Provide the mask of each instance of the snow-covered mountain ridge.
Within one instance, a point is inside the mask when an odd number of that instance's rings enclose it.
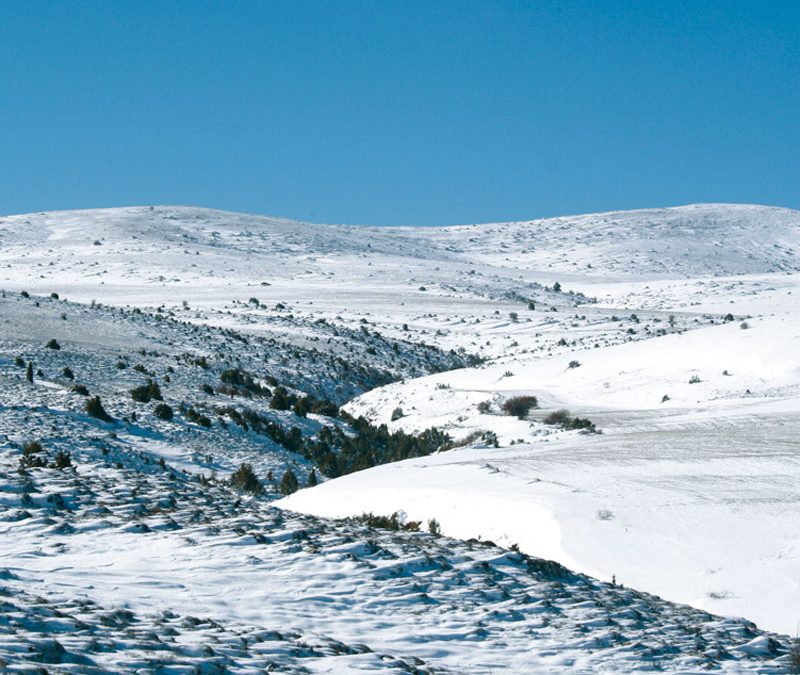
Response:
[[[516,672],[675,671],[784,672],[791,662],[791,640],[755,627],[793,634],[798,603],[800,374],[799,212],[771,207],[711,204],[494,224],[429,228],[322,225],[188,207],[141,207],[0,217],[0,588],[8,600],[0,627],[0,665],[25,669],[39,663],[56,672],[151,669],[248,672],[281,667],[294,672]],[[392,532],[324,519],[396,512],[446,535]],[[586,433],[545,422],[561,407],[603,431]],[[227,480],[243,463],[251,466],[264,492],[254,496]],[[432,426],[451,436],[440,452],[411,438]],[[533,395],[539,403],[517,417],[504,412],[508,400]],[[273,505],[289,469],[302,489],[286,498]],[[112,422],[87,414],[87,400],[99,396]]]

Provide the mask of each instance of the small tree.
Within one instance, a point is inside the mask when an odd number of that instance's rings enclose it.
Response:
[[[297,400],[293,406],[293,410],[294,414],[300,417],[306,417],[311,407],[308,397],[302,397]]]
[[[145,403],[149,402],[152,400],[163,400],[159,385],[154,380],[148,380],[147,384],[136,387],[130,391],[131,395],[134,401]]]
[[[502,405],[502,409],[506,414],[515,416],[522,421],[531,409],[538,407],[538,399],[534,396],[517,396],[507,399]]]
[[[318,481],[315,469],[313,468],[312,468],[309,474],[308,479],[308,485],[309,487],[313,487],[317,485]]]
[[[253,494],[261,494],[263,491],[263,487],[249,463],[244,463],[230,476],[230,483],[233,488],[239,490]]]
[[[270,403],[270,408],[278,410],[288,410],[290,407],[290,401],[287,390],[281,386],[277,386],[274,391]]]
[[[109,423],[113,422],[113,418],[104,410],[99,396],[94,396],[86,401],[85,408],[86,413],[92,417],[96,418]]]
[[[71,453],[64,451],[59,451],[55,456],[54,460],[54,464],[55,468],[62,470],[68,467],[72,466],[71,457]]]
[[[33,383],[33,366],[32,362],[29,361],[26,368],[26,378],[27,382],[32,383]]]
[[[287,469],[282,478],[280,485],[280,492],[284,495],[289,495],[297,491],[299,487],[298,481],[296,476],[292,469]]]
[[[153,411],[154,414],[159,418],[166,421],[171,421],[173,418],[173,409],[168,405],[164,403],[159,403],[161,404],[156,405]]]

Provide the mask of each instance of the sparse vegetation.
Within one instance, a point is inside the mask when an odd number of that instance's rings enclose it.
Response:
[[[94,396],[86,401],[85,406],[85,412],[90,416],[101,420],[102,421],[110,423],[114,421],[112,417],[105,411],[99,396]]]
[[[130,391],[131,396],[134,401],[143,403],[147,403],[153,400],[164,400],[159,385],[154,380],[149,380],[146,384],[135,388]]]
[[[296,475],[292,469],[287,469],[282,478],[280,484],[280,490],[281,494],[286,496],[292,494],[298,490],[299,486]]]
[[[242,463],[236,471],[231,476],[229,480],[231,486],[237,490],[257,495],[263,493],[263,487],[249,463]]]
[[[544,423],[549,425],[558,426],[565,430],[580,430],[589,433],[596,433],[597,429],[591,421],[585,418],[573,417],[569,411],[565,409],[561,409],[550,413],[543,419]]]
[[[163,403],[159,403],[153,410],[154,415],[159,418],[166,421],[172,421],[174,414],[173,409],[167,404]]]
[[[535,396],[527,395],[517,396],[505,400],[502,405],[502,410],[508,415],[513,415],[522,420],[527,416],[530,410],[538,407],[538,400]]]

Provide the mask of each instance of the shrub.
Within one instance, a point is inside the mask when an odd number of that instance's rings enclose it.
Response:
[[[211,420],[206,416],[202,414],[197,412],[192,406],[187,409],[181,409],[189,422],[193,422],[205,428],[210,428],[212,424]]]
[[[391,421],[396,421],[404,417],[404,413],[402,409],[403,408],[397,407],[392,411],[391,416]]]
[[[277,386],[274,391],[270,403],[270,408],[278,410],[288,410],[292,404],[287,391],[283,386]]]
[[[263,487],[249,463],[244,463],[230,476],[230,484],[235,489],[253,494],[261,494],[263,491]]]
[[[23,449],[23,455],[31,455],[38,454],[43,452],[43,447],[40,442],[36,441],[31,441],[24,444]]]
[[[566,430],[580,430],[592,433],[595,433],[597,430],[594,424],[589,420],[585,418],[572,417],[569,411],[565,409],[561,409],[548,414],[543,420],[544,424],[560,426]]]
[[[74,374],[72,370],[68,367],[64,367],[62,370],[62,374],[66,379],[73,380],[74,378]]]
[[[269,389],[258,384],[249,373],[238,368],[224,370],[220,375],[220,379],[224,386],[219,389],[224,393],[248,396],[255,395],[268,397],[272,393]]]
[[[565,409],[562,409],[549,413],[543,420],[544,423],[550,425],[563,425],[567,423],[570,417],[569,411]]]
[[[14,358],[14,362],[17,367],[25,367],[26,363],[25,364],[25,360],[18,356]]]
[[[296,475],[291,469],[287,469],[281,480],[280,489],[281,494],[285,495],[289,495],[297,491],[299,487],[298,481]]]
[[[45,346],[50,349],[56,350],[60,350],[61,348],[60,344],[54,339],[52,339],[47,342]]]
[[[163,400],[159,385],[155,381],[149,380],[147,384],[132,389],[130,393],[133,400],[138,402],[147,403],[153,400]]]
[[[744,321],[740,324],[740,328],[744,330],[749,329],[750,326],[749,326],[748,322]]]
[[[293,407],[294,414],[300,417],[306,417],[311,407],[308,397],[298,398]]]
[[[55,455],[54,462],[54,467],[61,470],[68,467],[72,466],[71,457],[70,453],[65,451],[60,451]]]
[[[701,381],[700,377],[695,374],[691,376],[689,380],[689,384],[691,384],[700,383]]]
[[[101,400],[99,396],[94,396],[86,401],[85,406],[85,410],[88,415],[106,422],[113,422],[113,418],[104,410]]]
[[[210,395],[214,395],[214,389],[209,385],[205,383],[201,385],[201,390],[206,394]]]
[[[577,360],[573,360],[569,362],[568,366],[571,370],[572,369],[580,367],[581,363]]]
[[[478,403],[477,408],[480,413],[484,414],[488,414],[491,412],[491,408],[492,402],[488,400]]]
[[[428,532],[433,535],[437,536],[441,534],[441,528],[440,524],[437,519],[433,518],[428,521]]]
[[[404,518],[397,512],[395,512],[389,516],[380,515],[376,515],[371,512],[352,518],[352,520],[363,523],[369,527],[385,529],[396,531],[403,530],[405,531],[418,532],[421,524],[419,521],[413,521],[405,522]]]
[[[26,369],[26,378],[27,382],[32,383],[33,383],[33,366],[32,362],[28,362]]]
[[[318,484],[318,480],[315,469],[312,468],[309,474],[308,478],[308,482],[307,482],[309,487],[313,487],[317,485]]]
[[[171,421],[174,414],[172,408],[168,405],[164,403],[159,403],[161,404],[156,405],[153,411],[154,415],[159,418],[166,421]]]
[[[89,392],[85,385],[80,384],[76,384],[71,387],[71,391],[84,396],[89,396]]]
[[[334,418],[338,416],[338,406],[329,401],[316,401],[312,404],[311,413],[322,415]]]
[[[538,399],[534,396],[517,396],[508,399],[502,403],[502,409],[506,414],[515,416],[522,421],[531,409],[538,407]]]

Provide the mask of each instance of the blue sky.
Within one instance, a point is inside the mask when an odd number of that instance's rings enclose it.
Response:
[[[247,2],[3,1],[0,9],[0,213],[140,204],[191,204],[328,222],[426,225],[521,219],[552,215],[709,201],[755,202],[800,208],[800,2],[749,1],[417,2]]]

